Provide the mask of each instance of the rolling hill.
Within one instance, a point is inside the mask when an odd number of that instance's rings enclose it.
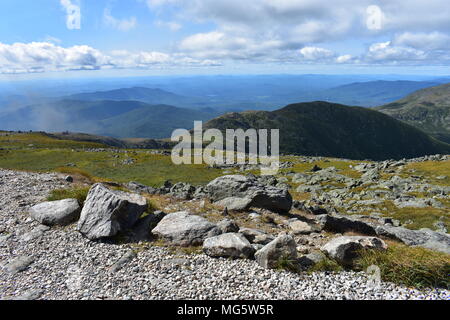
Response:
[[[272,112],[260,111],[252,111],[240,113],[230,113],[214,119],[204,124],[204,129],[217,128],[223,131],[228,128],[280,129],[280,152],[287,154],[295,154],[340,157],[354,159],[371,159],[375,160],[409,158],[430,154],[445,153],[450,153],[450,145],[438,141],[417,129],[392,118],[382,113],[368,109],[317,101],[317,102],[293,104]]]
[[[424,131],[438,139],[450,144],[450,83],[446,84],[424,89],[415,92],[405,98],[383,106],[375,108],[377,110],[416,127]]]
[[[86,101],[100,101],[104,100],[117,101],[138,101],[150,104],[163,104],[179,106],[195,105],[200,99],[178,95],[164,90],[151,88],[139,87],[133,87],[131,88],[124,88],[113,90],[82,93],[72,95],[67,98],[71,100]]]
[[[358,82],[344,85],[321,91],[318,96],[310,100],[322,100],[349,105],[355,105],[367,107],[379,106],[402,98],[415,91],[424,88],[435,86],[439,84],[438,82],[418,81],[393,81],[377,80],[379,81]]]
[[[28,130],[54,132],[72,131],[111,136],[117,138],[162,138],[169,137],[174,129],[179,128],[190,129],[193,125],[194,120],[210,120],[219,114],[212,112],[205,112],[175,107],[167,105],[152,105],[136,101],[90,101],[62,100],[24,107],[0,115],[0,128],[4,130]]]

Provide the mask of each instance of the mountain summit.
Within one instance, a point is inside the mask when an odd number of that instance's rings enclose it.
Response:
[[[404,98],[395,102],[376,108],[375,109],[391,116],[397,119],[412,125],[428,133],[436,138],[445,142],[450,143],[450,83],[420,90],[419,90]]]
[[[280,152],[285,153],[339,157],[355,159],[369,159],[382,160],[391,158],[396,159],[450,152],[450,145],[438,141],[419,130],[379,112],[359,107],[352,107],[320,101],[315,102],[292,104],[273,112],[257,111],[251,111],[239,113],[230,113],[214,119],[206,123],[204,129],[217,128],[221,130],[242,128],[271,129],[280,129]]]

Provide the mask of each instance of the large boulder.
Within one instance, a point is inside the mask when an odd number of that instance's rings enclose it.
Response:
[[[279,267],[280,260],[285,260],[294,261],[297,259],[297,255],[296,244],[292,236],[288,235],[281,235],[274,240],[269,243],[255,253],[255,259],[259,265],[265,268],[271,268],[271,269]]]
[[[450,254],[450,236],[447,234],[433,231],[429,229],[425,228],[418,230],[413,230],[407,229],[403,227],[397,227],[386,225],[381,226],[377,226],[375,230],[376,230],[377,235],[382,236],[400,241],[410,246],[417,246],[425,248]]]
[[[252,201],[252,199],[246,198],[232,197],[228,197],[219,201],[215,202],[215,205],[217,205],[230,210],[239,211],[243,211],[247,210],[251,207]]]
[[[324,252],[330,257],[334,259],[340,263],[344,265],[352,265],[354,260],[358,257],[358,252],[362,249],[375,249],[384,250],[388,248],[384,241],[380,239],[375,237],[357,236],[342,236],[333,239],[324,245],[321,249]]]
[[[214,203],[231,197],[236,202],[236,198],[245,199],[238,205],[246,204],[243,209],[247,209],[253,207],[262,208],[277,212],[287,212],[291,209],[292,203],[292,197],[286,189],[282,188],[278,188],[270,185],[264,184],[254,176],[232,175],[228,175],[217,178],[209,183],[206,187],[206,190],[210,198]]]
[[[255,250],[250,243],[242,234],[236,233],[226,233],[214,237],[208,238],[204,242],[203,247],[203,251],[208,255],[214,257],[220,257],[243,258],[251,258],[253,255]]]
[[[169,214],[164,217],[152,231],[153,234],[165,240],[181,246],[201,245],[206,238],[218,235],[221,233],[220,229],[214,224],[202,217],[195,215],[191,215],[189,212],[183,211]]]
[[[45,202],[36,205],[30,208],[30,217],[42,224],[49,226],[58,225],[64,226],[74,222],[79,218],[81,209],[80,205],[76,199],[64,199],[64,200]]]
[[[138,220],[141,215],[147,210],[147,202],[145,198],[139,195],[110,189],[102,184],[95,184],[90,190],[81,213],[80,219],[78,223],[77,230],[89,239],[93,240],[103,238],[115,236],[120,231],[131,229]]]

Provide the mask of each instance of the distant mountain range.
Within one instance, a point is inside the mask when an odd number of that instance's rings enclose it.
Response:
[[[0,112],[0,130],[33,130],[53,132],[73,131],[117,138],[147,138],[158,139],[170,137],[173,130],[180,128],[191,129],[195,120],[209,121],[206,127],[229,128],[279,128],[281,132],[281,148],[284,153],[343,157],[359,159],[366,158],[375,159],[412,157],[434,153],[449,153],[449,145],[437,141],[408,123],[444,141],[450,142],[449,125],[449,84],[420,90],[405,98],[375,109],[383,112],[325,102],[296,103],[275,111],[275,102],[249,102],[241,101],[227,102],[215,97],[191,97],[177,94],[160,89],[137,87],[77,94],[59,98],[42,99],[31,105],[14,107]],[[370,101],[374,104],[402,96],[418,88],[434,85],[434,82],[418,81],[369,81],[349,84],[321,91],[317,94],[343,101],[357,102]],[[288,85],[288,91],[277,91],[282,99],[294,99]],[[152,146],[154,141],[142,140],[144,146]],[[312,96],[313,92],[299,92],[303,97]],[[275,92],[267,85],[268,97]],[[409,124],[405,124],[383,114],[384,113]],[[220,116],[230,110],[235,112]],[[255,109],[260,111],[240,112]],[[271,100],[262,96],[260,100]],[[120,142],[111,141],[119,146]]]
[[[412,125],[428,133],[436,138],[445,142],[450,143],[450,83],[420,90],[404,98],[392,103],[374,109],[397,119]]]
[[[242,128],[271,129],[280,129],[280,152],[285,153],[318,156],[328,156],[355,159],[371,159],[375,160],[409,158],[432,154],[450,152],[450,145],[437,141],[423,132],[411,126],[394,119],[382,113],[361,107],[352,107],[331,103],[318,101],[316,102],[293,104],[272,112],[260,111],[255,111],[227,114],[214,119],[205,124],[204,129],[217,128],[221,130]]]
[[[420,89],[438,85],[441,84],[437,82],[417,81],[383,81],[379,81],[361,82],[353,83],[337,87],[322,91],[318,96],[314,97],[310,100],[321,100],[350,105],[368,107],[378,106],[400,99],[413,92]]]
[[[139,87],[133,87],[129,88],[124,88],[113,90],[74,94],[66,97],[71,100],[90,101],[99,101],[103,100],[118,101],[138,101],[150,104],[156,104],[160,105],[162,104],[178,106],[183,106],[185,107],[189,105],[195,106],[196,102],[200,104],[202,100],[191,97],[182,96],[164,90],[158,89]]]
[[[262,83],[249,91],[246,99],[241,99],[245,94],[245,88],[240,89],[244,92],[237,92],[236,97],[227,97],[237,90],[237,88],[232,89],[224,88],[220,95],[211,95],[196,97],[180,95],[160,89],[156,89],[140,87],[123,88],[114,90],[83,93],[68,96],[63,98],[70,100],[93,101],[105,100],[122,101],[138,101],[153,104],[165,104],[184,108],[203,109],[211,109],[223,112],[253,110],[274,110],[284,104],[320,100],[351,105],[370,107],[382,105],[400,99],[413,92],[420,89],[439,85],[439,82],[421,81],[390,81],[378,80],[380,81],[357,82],[329,88],[320,88],[306,84],[296,89],[291,88],[291,84],[285,88]],[[220,97],[224,95],[228,98]]]
[[[60,100],[26,107],[0,115],[0,127],[4,130],[30,130],[56,132],[65,131],[71,131],[105,135],[120,138],[162,138],[169,137],[174,129],[181,128],[190,129],[193,125],[194,120],[209,120],[220,114],[212,112],[205,112],[166,105],[153,105],[136,101],[103,101]]]

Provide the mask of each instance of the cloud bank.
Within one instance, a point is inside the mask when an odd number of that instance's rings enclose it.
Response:
[[[111,53],[85,45],[62,47],[59,42],[50,38],[40,42],[4,44],[0,42],[0,73],[12,73],[100,69],[111,68],[166,68],[184,66],[214,66],[245,63],[250,64],[266,63],[283,64],[336,64],[414,66],[450,66],[450,7],[447,0],[376,0],[178,0],[137,0],[147,5],[156,14],[152,26],[180,32],[173,34],[175,40],[171,39],[165,52],[150,49],[146,51],[129,51],[119,45]],[[81,12],[79,0],[59,0],[65,11],[67,28],[72,30],[81,29]],[[103,24],[118,31],[130,31],[139,27],[136,17],[120,19],[112,15],[111,10],[107,8],[103,11]]]
[[[131,52],[123,50],[113,52],[106,54],[94,48],[84,45],[65,48],[49,42],[33,42],[31,43],[15,43],[11,45],[0,43],[0,73],[8,74],[21,73],[34,73],[54,71],[91,70],[117,68],[145,68],[160,67],[183,66],[216,66],[221,64],[213,60],[203,59],[197,59],[180,54],[170,54],[152,51]]]

